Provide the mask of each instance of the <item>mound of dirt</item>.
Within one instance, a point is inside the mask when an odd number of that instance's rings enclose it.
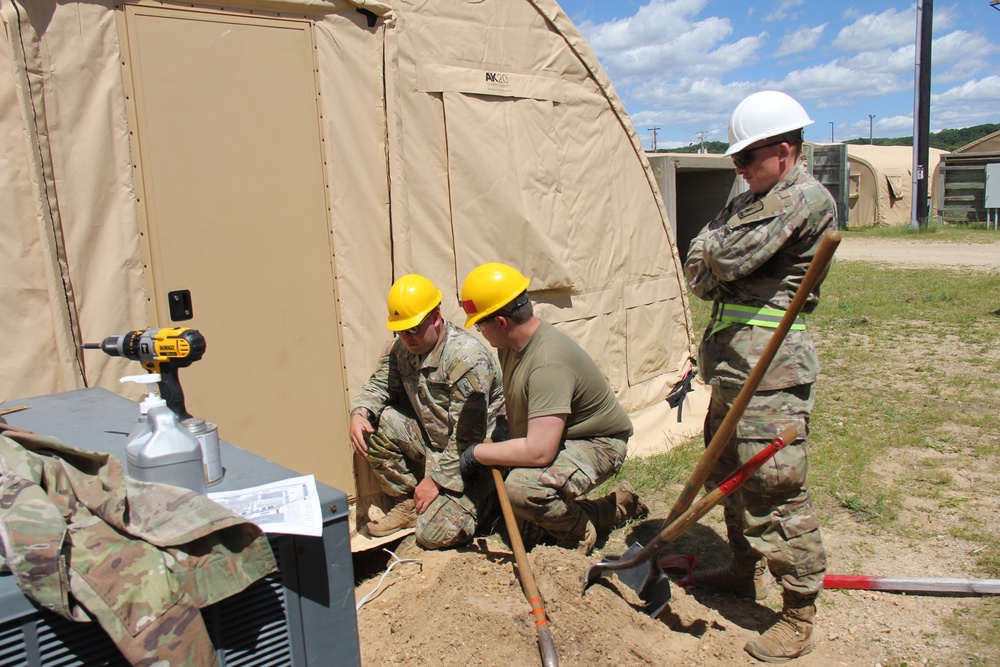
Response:
[[[356,587],[356,600],[372,594],[357,614],[363,665],[370,666],[502,667],[542,665],[533,618],[517,577],[510,548],[493,535],[462,549],[434,552],[422,551],[411,537],[389,547],[401,559],[421,559],[419,564],[396,563],[373,595],[384,567]],[[683,589],[675,584],[682,574],[671,572],[671,603],[657,619],[646,616],[635,593],[609,574],[582,594],[583,573],[601,556],[586,557],[558,547],[537,546],[527,555],[550,622],[553,639],[561,667],[706,666],[761,665],[742,650],[745,643],[774,623],[782,602],[779,586],[772,585],[767,599],[760,602]],[[796,667],[969,664],[970,649],[948,624],[950,619],[986,604],[986,598],[926,597],[862,591],[826,590],[819,600],[814,652],[795,661]],[[925,544],[921,550],[889,534],[858,536],[855,523],[846,515],[827,516],[823,531],[830,558],[830,573],[863,572],[915,577],[956,576],[973,567],[969,560],[956,558],[956,544]],[[672,545],[671,553],[694,553],[706,568],[724,563],[728,558],[720,512],[716,510]],[[646,543],[661,528],[656,520],[614,532],[599,548],[606,553],[622,553],[626,538]],[[668,513],[665,505],[651,508],[654,516]]]

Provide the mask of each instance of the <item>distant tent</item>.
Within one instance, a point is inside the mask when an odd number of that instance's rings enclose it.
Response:
[[[849,216],[848,227],[852,229],[879,226],[903,226],[909,223],[911,216],[911,200],[913,149],[907,146],[881,146],[848,144],[848,160],[850,164]],[[933,174],[944,151],[930,148],[928,174]]]
[[[975,153],[1000,152],[1000,130],[980,138],[953,151],[955,153]]]

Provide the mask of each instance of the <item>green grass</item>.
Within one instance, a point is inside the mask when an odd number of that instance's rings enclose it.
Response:
[[[875,529],[891,528],[899,518],[904,496],[931,497],[944,508],[966,501],[953,498],[954,474],[932,458],[922,463],[918,472],[897,480],[872,473],[892,449],[948,454],[967,451],[982,456],[996,456],[996,442],[983,437],[1000,431],[1000,416],[992,406],[1000,386],[1000,355],[992,353],[1000,340],[1000,319],[996,295],[1000,294],[1000,274],[938,269],[892,269],[861,262],[835,262],[823,286],[820,307],[807,319],[824,367],[817,387],[817,403],[810,426],[810,481],[818,505],[847,509],[856,520]],[[615,480],[627,477],[641,494],[672,497],[691,472],[704,447],[699,436],[665,454],[646,459],[630,459]],[[689,297],[694,330],[700,334],[708,324],[712,304]],[[976,231],[948,229],[941,233],[976,235]],[[986,554],[997,554],[996,546],[986,547]],[[963,437],[969,431],[977,437]]]
[[[1000,243],[1000,231],[985,228],[985,223],[974,223],[959,225],[944,225],[932,220],[925,229],[910,229],[906,226],[900,227],[877,227],[855,230],[845,230],[841,233],[846,237],[887,238],[917,239],[924,241],[958,243],[977,243],[981,244]]]
[[[846,511],[863,535],[890,531],[905,539],[916,552],[943,530],[971,556],[980,578],[1000,578],[1000,533],[992,504],[1000,492],[1000,466],[998,462],[1000,414],[995,405],[1000,386],[1000,273],[943,269],[893,268],[862,262],[835,262],[822,288],[820,306],[807,319],[823,365],[810,427],[810,485],[821,516]],[[629,459],[617,478],[629,479],[642,496],[673,499],[694,468],[704,446],[700,435],[663,454],[645,459]],[[1000,643],[1000,600],[989,600],[983,607],[959,611],[948,626],[970,640],[969,665],[990,664]],[[1000,243],[1000,232],[948,226],[920,233],[903,230],[868,230],[856,234],[971,243]],[[690,296],[692,322],[699,337],[709,322],[711,304]],[[985,468],[981,477],[967,476],[972,461]],[[947,515],[947,526],[931,521]],[[907,511],[907,499],[916,500],[916,506]]]

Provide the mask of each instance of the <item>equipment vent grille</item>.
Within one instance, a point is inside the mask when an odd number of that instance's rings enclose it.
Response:
[[[285,591],[280,571],[256,582],[239,594],[202,609],[206,626],[215,646],[219,667],[280,667],[292,665],[291,641],[287,624]],[[94,623],[80,623],[67,620],[52,612],[37,609],[32,613],[0,624],[0,667],[130,667],[105,632]]]

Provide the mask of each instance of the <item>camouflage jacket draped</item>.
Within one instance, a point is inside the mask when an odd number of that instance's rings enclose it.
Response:
[[[809,174],[801,161],[765,195],[747,192],[734,198],[692,241],[684,265],[685,275],[695,296],[715,302],[714,310],[717,315],[725,304],[785,310],[790,304],[826,231],[837,228],[836,204],[826,188]],[[700,345],[699,369],[704,380],[712,385],[742,386],[771,338],[774,329],[746,324],[731,324],[717,330],[718,321],[714,316]],[[807,330],[794,330],[789,332],[759,387],[762,392],[815,382],[819,372],[819,362],[814,344]],[[805,302],[804,314],[814,310],[819,300],[818,286]]]
[[[124,476],[120,460],[112,456],[73,448],[55,439],[0,424],[0,566],[10,569],[24,593],[45,608],[75,622],[96,619],[132,665],[202,666],[218,664],[199,609],[238,592],[277,568],[268,540],[258,527],[201,495],[185,489],[136,481]]]

